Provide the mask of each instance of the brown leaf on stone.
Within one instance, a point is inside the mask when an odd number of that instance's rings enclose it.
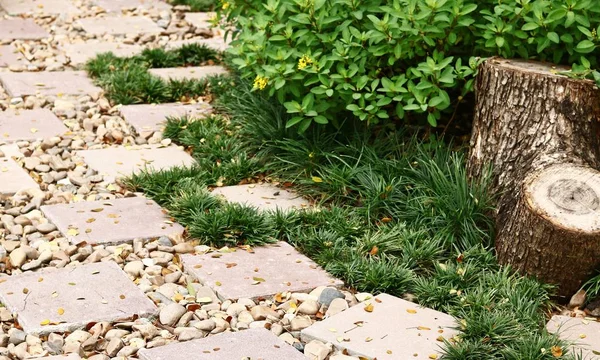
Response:
[[[226,266],[226,268],[231,268],[237,266],[237,263],[227,263]]]
[[[86,220],[86,223],[92,223],[96,221],[96,219],[94,218],[90,218]]]
[[[100,212],[104,210],[103,208],[94,208],[96,209],[91,209],[91,212],[96,212],[94,213]]]

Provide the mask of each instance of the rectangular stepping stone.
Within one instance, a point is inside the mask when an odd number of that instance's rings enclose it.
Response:
[[[194,162],[193,158],[187,153],[179,147],[173,146],[166,147],[152,146],[136,146],[134,147],[115,147],[96,150],[86,150],[77,152],[90,167],[106,177],[115,178],[125,177],[145,169],[151,171],[165,169],[178,166],[191,166]]]
[[[142,349],[137,353],[140,360],[236,360],[240,359],[263,360],[306,360],[307,358],[300,352],[280,339],[270,331],[263,328],[258,328],[233,333],[227,332],[201,339],[171,344],[151,349]]]
[[[308,292],[319,286],[340,286],[344,283],[340,280],[333,278],[308,258],[297,251],[290,245],[284,242],[280,243],[253,248],[252,252],[241,249],[227,253],[219,253],[217,258],[214,253],[195,255],[186,255],[181,258],[186,272],[205,285],[211,287],[222,300],[230,299],[249,298],[254,299],[271,296],[285,291],[300,292]]]
[[[90,244],[117,244],[130,242],[135,238],[148,239],[183,233],[183,227],[176,223],[171,222],[159,205],[152,200],[140,197],[118,199],[110,201],[96,201],[51,205],[40,207],[43,213],[71,243],[76,244],[84,241]]]
[[[444,339],[450,340],[459,333],[451,328],[458,326],[452,316],[430,309],[421,307],[414,303],[386,294],[381,294],[372,299],[360,304],[302,330],[301,335],[303,341],[308,342],[316,339],[325,343],[329,342],[339,349],[348,351],[350,355],[361,356],[371,359],[410,359],[425,360],[441,358],[441,348]],[[361,322],[361,327],[355,324]],[[344,339],[338,342],[339,337]]]
[[[15,97],[19,97],[38,94],[55,96],[59,94],[67,95],[98,94],[103,90],[93,84],[84,71],[65,71],[63,72],[25,72],[21,73],[5,72],[0,73],[0,81],[10,96]]]
[[[39,186],[17,162],[8,157],[0,158],[0,194],[7,195],[12,195],[22,190],[32,188],[39,188]]]
[[[33,13],[54,14],[75,14],[81,11],[68,0],[0,0],[0,5],[8,14],[13,15]]]
[[[29,64],[29,62],[14,46],[10,45],[0,45],[0,67],[19,66],[25,66]]]
[[[230,202],[236,202],[250,205],[262,210],[273,210],[278,209],[282,210],[301,209],[308,207],[309,202],[297,194],[285,189],[279,188],[270,184],[249,184],[243,185],[220,187],[213,189],[213,195],[221,196]]]
[[[138,16],[134,17],[120,16],[108,16],[106,17],[92,18],[94,17],[80,19],[79,22],[83,29],[89,34],[103,35],[104,34],[116,35],[135,34],[146,34],[159,33],[164,30],[154,23],[150,18]]]
[[[68,129],[50,110],[46,109],[20,110],[7,109],[6,111],[0,112],[0,140],[8,143],[22,140],[32,141],[38,139],[48,138],[65,133]]]
[[[156,131],[161,131],[168,117],[181,117],[186,116],[196,118],[201,118],[212,112],[212,108],[208,103],[201,103],[185,105],[176,103],[166,104],[151,104],[131,105],[121,106],[120,112],[125,121],[132,125],[138,134],[148,133],[152,133]]]
[[[42,39],[48,37],[48,33],[31,19],[12,18],[10,19],[0,19],[0,40],[31,40]],[[5,1],[12,1],[10,0],[2,0]]]
[[[558,333],[560,338],[566,341],[572,342],[574,344],[571,348],[571,353],[583,355],[583,359],[588,360],[596,360],[600,359],[600,323],[596,321],[580,318],[573,318],[566,316],[554,315],[548,323],[546,329],[551,333]]]
[[[64,51],[71,61],[71,65],[76,66],[83,65],[89,60],[101,53],[112,52],[114,55],[122,57],[127,57],[135,55],[144,49],[138,45],[129,45],[116,42],[86,42],[88,43],[71,44],[67,44],[63,46]]]
[[[107,12],[121,12],[122,9],[138,8],[151,9],[149,8],[160,9],[170,9],[171,5],[167,4],[166,2],[155,0],[98,0],[94,2],[98,6],[102,8]]]
[[[92,322],[126,320],[134,316],[145,317],[156,315],[158,309],[150,299],[131,281],[126,273],[115,263],[111,261],[77,266],[72,268],[51,269],[35,272],[30,272],[3,278],[4,282],[0,288],[0,301],[13,313],[17,313],[18,322],[28,334],[47,334],[51,332],[66,332],[82,328]]]
[[[186,12],[184,17],[187,22],[196,27],[206,29],[211,27],[211,22],[209,21],[217,15],[213,12]]]
[[[168,49],[176,49],[181,47],[185,45],[194,44],[204,45],[211,49],[217,51],[222,52],[226,50],[230,47],[230,42],[224,40],[224,38],[219,36],[220,37],[206,38],[194,38],[183,40],[169,42],[166,47]]]
[[[193,79],[200,80],[213,75],[227,74],[227,70],[221,66],[202,66],[200,67],[193,67],[171,68],[164,68],[150,69],[149,72],[154,75],[162,78],[165,80],[173,79],[174,80]]]

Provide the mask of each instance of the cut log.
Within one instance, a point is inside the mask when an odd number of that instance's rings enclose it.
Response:
[[[593,82],[573,79],[560,75],[551,64],[493,58],[481,64],[476,85],[476,106],[468,169],[470,176],[481,176],[488,165],[492,166],[493,188],[499,195],[496,210],[496,251],[500,263],[510,265],[521,272],[534,275],[542,280],[559,286],[559,296],[570,297],[600,264],[600,209],[594,207],[600,196],[599,174],[600,164],[600,92]]]

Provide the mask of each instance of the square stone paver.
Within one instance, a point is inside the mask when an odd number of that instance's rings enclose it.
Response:
[[[164,30],[154,23],[150,18],[138,16],[134,17],[122,16],[106,16],[108,17],[88,18],[80,19],[79,23],[88,34],[94,34],[98,35],[107,34],[113,35],[136,34],[146,34],[159,33]]]
[[[12,15],[32,13],[57,14],[75,14],[81,12],[70,0],[0,0],[0,5],[8,14]]]
[[[11,142],[22,140],[32,141],[33,140],[47,138],[62,134],[68,130],[58,118],[48,109],[19,110],[8,109],[0,113],[0,141]]]
[[[93,41],[93,42],[74,44],[67,44],[63,46],[64,51],[71,61],[71,65],[77,66],[82,65],[92,58],[101,53],[112,52],[114,55],[122,57],[127,57],[135,55],[141,52],[144,49],[138,45],[133,45],[121,44],[117,42],[97,42]]]
[[[547,325],[547,330],[551,333],[558,333],[560,338],[573,343],[570,351],[576,354],[582,354],[584,360],[600,360],[600,323],[592,320],[555,315],[551,319]]]
[[[159,205],[152,200],[141,197],[125,198],[108,201],[96,201],[42,206],[41,209],[44,214],[58,229],[62,234],[74,244],[85,241],[90,244],[117,244],[131,241],[135,238],[147,239],[183,233],[183,227],[176,223],[171,222]]]
[[[250,184],[246,185],[240,185],[215,188],[212,194],[223,197],[228,201],[242,203],[256,207],[262,210],[273,210],[278,209],[282,210],[297,209],[302,209],[308,207],[309,202],[297,194],[285,189],[279,188],[270,184]]]
[[[206,286],[211,287],[222,300],[230,299],[267,297],[284,291],[301,292],[308,292],[319,286],[341,286],[343,282],[332,277],[319,267],[311,260],[297,251],[290,245],[284,242],[279,242],[275,244],[253,248],[253,253],[242,249],[227,253],[218,253],[220,257],[214,257],[214,253],[195,255],[186,255],[182,257],[185,271],[197,279]]]
[[[48,37],[48,33],[31,19],[12,18],[10,19],[0,19],[0,40],[29,40],[42,39]],[[12,0],[3,0],[7,2]]]
[[[366,303],[359,304],[349,309],[302,330],[302,340],[307,342],[316,339],[325,343],[329,342],[339,349],[346,349],[350,355],[361,356],[383,360],[388,359],[408,359],[425,360],[441,358],[441,348],[444,344],[441,338],[450,339],[459,333],[451,328],[458,326],[452,316],[431,309],[419,307],[418,305],[387,294],[381,294],[368,301],[373,307],[373,312],[365,311]],[[361,322],[363,326],[357,326],[356,322]],[[344,337],[343,341],[338,341],[338,337]]]
[[[62,72],[26,72],[20,73],[4,72],[0,73],[0,81],[10,96],[17,97],[39,94],[46,95],[55,95],[62,94],[66,95],[97,94],[101,93],[102,89],[93,84],[84,71],[66,71]]]
[[[8,157],[0,158],[0,194],[11,195],[16,193],[21,190],[32,188],[39,188],[39,186],[17,162]]]
[[[180,117],[187,116],[193,118],[201,118],[212,112],[212,107],[207,103],[201,103],[185,105],[176,103],[164,104],[146,104],[121,106],[120,111],[122,117],[130,124],[134,127],[138,134],[150,132],[161,131],[168,117]]]
[[[200,67],[193,67],[171,68],[164,68],[150,69],[149,72],[154,75],[162,78],[166,80],[172,79],[174,80],[193,79],[200,80],[213,75],[227,74],[227,70],[221,66],[202,66]]]
[[[167,44],[166,48],[171,50],[179,48],[185,45],[194,44],[204,45],[211,49],[217,51],[222,52],[226,50],[230,47],[230,43],[225,41],[223,37],[214,37],[212,38],[193,38],[189,39],[170,42]]]
[[[233,333],[229,332],[220,334],[202,339],[171,344],[151,349],[141,349],[138,353],[139,359],[144,360],[236,360],[240,359],[261,360],[306,360],[307,358],[300,352],[280,339],[270,331],[263,328],[257,328]]]
[[[14,46],[10,45],[0,45],[0,67],[19,66],[25,66],[29,64],[29,62]]]
[[[100,262],[69,268],[56,269],[52,268],[42,271],[25,273],[4,278],[5,282],[0,285],[0,300],[10,311],[17,314],[19,323],[27,333],[40,334],[71,331],[84,327],[91,322],[124,320],[134,316],[147,317],[157,314],[157,309],[153,302],[135,285],[115,262]]]
[[[140,171],[144,169],[150,170],[159,170],[179,166],[191,166],[194,162],[193,158],[187,153],[179,147],[173,146],[166,147],[150,146],[136,146],[134,147],[115,147],[96,150],[86,150],[77,152],[91,168],[97,171],[102,175],[114,178],[124,177]]]
[[[93,3],[102,8],[107,12],[121,12],[122,9],[138,8],[151,9],[149,8],[160,9],[170,9],[172,5],[170,5],[165,2],[157,0],[97,0]]]

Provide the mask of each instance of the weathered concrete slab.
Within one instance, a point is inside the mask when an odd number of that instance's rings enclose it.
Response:
[[[211,22],[209,21],[217,15],[213,12],[187,12],[184,17],[187,22],[196,27],[199,28],[207,29],[211,27]]]
[[[202,66],[200,67],[193,67],[171,68],[164,68],[150,69],[149,72],[154,75],[162,78],[166,80],[172,79],[174,80],[193,79],[200,80],[213,75],[227,74],[227,70],[221,66]]]
[[[18,65],[25,66],[30,63],[26,59],[14,46],[10,45],[0,45],[0,68],[4,67],[15,66],[20,66]]]
[[[236,202],[245,204],[256,207],[262,210],[273,210],[278,209],[282,210],[299,209],[303,209],[309,207],[309,202],[297,194],[285,189],[279,188],[270,184],[249,184],[245,185],[240,185],[214,188],[213,195],[221,196],[226,200],[230,202]]]
[[[457,326],[455,320],[452,316],[430,309],[420,307],[416,304],[385,294],[380,294],[368,302],[373,307],[371,313],[365,310],[367,303],[360,304],[302,330],[302,340],[307,342],[316,339],[326,343],[329,342],[339,349],[346,349],[350,355],[363,356],[370,359],[411,359],[424,360],[441,358],[440,348],[443,344],[443,338],[448,340],[459,334],[451,328]],[[356,326],[357,322],[361,322],[363,326]],[[338,337],[342,337],[343,341],[338,341]]]
[[[151,171],[165,169],[178,166],[191,166],[194,162],[193,158],[187,153],[179,147],[173,146],[166,147],[150,146],[134,146],[130,147],[114,147],[97,150],[89,150],[79,151],[78,153],[90,167],[106,177],[118,178],[127,176],[145,169]]]
[[[97,0],[93,3],[102,8],[107,12],[119,12],[123,9],[139,8],[148,9],[154,8],[155,9],[170,9],[172,6],[165,2],[157,0]]]
[[[28,174],[21,166],[12,159],[8,157],[0,158],[0,194],[11,195],[16,193],[21,190],[32,188],[39,188],[39,186]]]
[[[136,55],[142,51],[144,47],[137,45],[129,45],[116,42],[102,42],[92,41],[92,42],[73,44],[67,44],[63,46],[64,51],[71,61],[71,65],[77,66],[85,64],[89,60],[101,53],[112,52],[115,56],[126,57]]]
[[[144,294],[114,262],[101,262],[76,267],[25,273],[9,277],[5,277],[6,281],[0,287],[0,300],[11,312],[16,313],[20,324],[25,332],[35,334],[46,334],[52,332],[65,332],[84,327],[91,322],[124,320],[134,316],[147,317],[157,314],[157,309],[153,302]]]
[[[86,32],[86,33],[99,35],[106,34],[114,35],[135,34],[148,34],[159,33],[164,30],[154,23],[150,18],[139,16],[109,16],[105,17],[89,18],[80,19],[79,23]]]
[[[187,116],[193,118],[201,118],[212,112],[212,107],[207,103],[189,104],[185,105],[177,103],[172,103],[168,104],[150,104],[130,105],[122,106],[120,109],[121,116],[130,124],[134,127],[138,134],[150,132],[161,131],[168,117],[180,117]]]
[[[215,37],[211,38],[194,38],[183,40],[169,42],[166,47],[168,49],[174,49],[179,48],[185,45],[194,44],[198,44],[207,46],[207,47],[216,51],[222,52],[228,49],[230,45],[230,41],[225,41],[223,37]]]
[[[16,97],[39,94],[46,95],[55,95],[62,94],[67,95],[98,94],[103,90],[93,84],[84,71],[65,71],[63,72],[26,72],[20,73],[4,72],[0,73],[0,81],[9,95]]]
[[[76,244],[84,241],[90,244],[117,244],[130,242],[135,238],[148,239],[182,233],[184,229],[181,225],[171,222],[159,205],[152,200],[140,197],[125,198],[108,201],[76,202],[77,203],[42,206],[41,209],[44,214],[71,243]]]
[[[14,143],[6,145],[0,145],[0,157],[5,157],[9,158],[20,159],[24,157],[24,154],[20,152],[18,145]]]
[[[8,14],[13,15],[34,13],[53,14],[76,14],[81,11],[69,0],[0,0],[0,5]]]
[[[29,40],[42,39],[48,37],[49,35],[43,28],[38,25],[31,19],[12,18],[10,19],[0,19],[0,40],[14,40],[18,39],[23,40]],[[6,2],[11,0],[2,0]]]
[[[546,326],[549,333],[558,333],[560,338],[575,344],[571,348],[571,353],[581,354],[583,360],[596,360],[600,359],[600,323],[594,320],[555,315],[551,319]]]
[[[49,109],[18,110],[8,109],[0,113],[0,140],[9,143],[21,140],[33,141],[32,140],[47,138],[62,134],[69,130]]]
[[[186,255],[182,257],[185,271],[205,285],[211,287],[221,299],[256,298],[271,296],[284,291],[303,292],[308,292],[319,286],[342,286],[342,281],[333,278],[308,258],[297,251],[290,245],[284,242],[280,242],[276,244],[253,248],[253,253],[242,249],[228,253],[217,253],[221,256],[215,257],[213,253],[197,255]]]
[[[202,339],[171,344],[151,349],[143,349],[138,352],[138,356],[142,360],[225,360],[250,359],[273,360],[306,360],[307,358],[300,352],[264,328],[258,328],[233,333],[229,332],[220,334]]]

